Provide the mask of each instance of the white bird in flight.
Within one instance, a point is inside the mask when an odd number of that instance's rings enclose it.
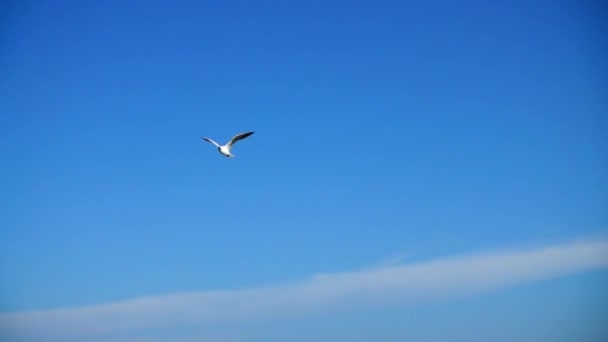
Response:
[[[205,137],[201,137],[202,139],[211,143],[215,145],[220,153],[225,156],[230,158],[235,156],[231,153],[231,150],[234,144],[238,141],[246,138],[253,134],[255,132],[248,132],[244,133],[241,133],[234,136],[229,142],[224,145],[220,145],[216,142],[209,138]]]

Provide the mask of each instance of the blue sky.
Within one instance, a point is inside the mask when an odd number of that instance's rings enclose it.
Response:
[[[397,341],[413,338],[430,341],[472,340],[481,336],[488,340],[530,340],[599,340],[606,336],[600,316],[607,317],[605,290],[608,281],[606,237],[608,190],[607,120],[606,20],[600,4],[573,1],[437,2],[374,1],[284,2],[134,1],[27,1],[3,3],[0,18],[0,151],[3,161],[0,209],[0,337],[28,341],[52,334],[64,342],[69,338],[56,320],[80,321],[104,311],[105,305],[143,298],[162,303],[165,297],[227,293],[246,304],[217,304],[235,314],[212,325],[213,312],[177,305],[173,315],[155,317],[167,325],[161,330],[132,322],[151,319],[136,309],[120,328],[110,321],[103,332],[83,329],[77,341],[297,340],[374,340],[374,335]],[[470,260],[462,274],[437,282],[431,271],[397,279],[392,289],[342,276],[357,271],[376,280],[378,269],[389,272],[463,259]],[[283,318],[284,308],[307,291],[328,285],[341,304],[322,303]],[[221,142],[249,129],[257,133],[235,146],[235,158],[226,159],[199,137],[208,136]],[[268,302],[277,286],[285,301],[272,304],[261,320],[248,302]],[[417,291],[406,284],[427,280],[434,299],[407,301]],[[515,279],[479,287],[497,274],[473,266],[487,263]],[[535,277],[512,268],[512,259],[492,259],[501,253],[522,257]],[[460,279],[459,291],[432,286]],[[48,324],[27,325],[39,313]],[[560,257],[543,257],[546,250],[558,250]],[[557,267],[570,260],[581,260],[573,267]],[[317,284],[318,274],[328,275],[328,280]],[[438,326],[450,334],[437,334]]]

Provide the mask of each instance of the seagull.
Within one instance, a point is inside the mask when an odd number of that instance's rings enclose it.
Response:
[[[234,157],[234,156],[231,152],[231,150],[234,144],[238,141],[246,138],[253,134],[255,132],[248,132],[244,133],[241,133],[234,136],[229,142],[224,145],[220,145],[216,142],[209,138],[205,137],[200,138],[211,143],[215,145],[220,153],[225,156],[229,158]]]

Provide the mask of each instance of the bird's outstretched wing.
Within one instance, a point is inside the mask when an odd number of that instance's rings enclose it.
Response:
[[[238,141],[246,138],[253,134],[255,132],[245,132],[247,133],[243,133],[235,135],[227,144],[228,147],[231,147]]]
[[[220,145],[211,139],[206,137],[201,137],[201,139],[202,139],[209,142],[213,144],[217,147],[220,147]]]

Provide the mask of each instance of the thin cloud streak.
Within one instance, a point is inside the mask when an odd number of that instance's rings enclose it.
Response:
[[[232,324],[248,320],[281,318],[286,316],[368,305],[380,305],[397,301],[401,303],[476,294],[482,292],[529,282],[544,280],[608,266],[608,240],[595,241],[582,241],[536,249],[499,252],[446,258],[432,261],[408,264],[351,272],[331,274],[319,274],[304,282],[282,285],[230,291],[205,291],[148,297],[92,306],[0,314],[0,336],[15,336],[48,339],[53,337],[65,340],[70,338],[77,339],[119,335],[123,333],[144,332],[151,329],[167,329],[179,327],[203,326],[223,322]]]

